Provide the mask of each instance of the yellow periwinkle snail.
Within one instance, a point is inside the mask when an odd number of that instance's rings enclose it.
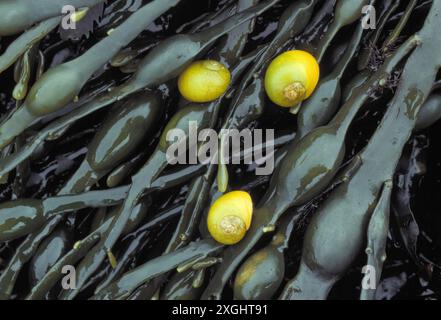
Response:
[[[245,235],[250,226],[252,218],[253,206],[252,200],[249,194],[244,191],[232,191],[221,196],[213,203],[208,213],[207,222],[208,230],[213,238],[220,243],[228,245],[234,244],[240,241]]]
[[[189,101],[194,102],[209,102],[217,99],[225,93],[231,81],[231,75],[228,69],[220,62],[213,60],[202,60],[194,62],[187,67],[180,76],[178,80],[178,88],[182,96]]]
[[[266,71],[264,82],[265,89],[268,96],[272,102],[282,107],[294,107],[307,98],[312,94],[319,80],[319,65],[315,58],[308,52],[300,50],[291,50],[283,53],[278,56],[271,62]]]

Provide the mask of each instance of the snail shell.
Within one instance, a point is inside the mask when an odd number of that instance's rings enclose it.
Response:
[[[214,239],[220,243],[230,245],[239,242],[245,235],[250,226],[252,217],[253,205],[251,197],[247,192],[241,191],[233,191],[223,195],[214,202],[209,211],[207,221],[208,230]]]
[[[209,102],[215,100],[225,93],[231,81],[231,75],[228,69],[220,62],[213,60],[202,60],[200,61],[196,61],[188,66],[180,76],[178,80],[178,88],[183,97],[189,101],[194,102]]]
[[[282,107],[293,107],[309,97],[313,92],[319,80],[319,66],[316,59],[312,55],[305,51],[299,50],[291,50],[283,53],[276,57],[270,64],[266,72],[264,81],[266,93],[272,102]]]

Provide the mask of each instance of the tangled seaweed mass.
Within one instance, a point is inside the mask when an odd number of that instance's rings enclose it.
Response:
[[[149,0],[77,0],[55,1],[0,0],[0,299],[249,299],[441,299],[441,158],[438,152],[441,145],[441,53],[441,1],[419,0]],[[192,141],[191,123],[215,137],[216,147],[210,161],[172,162],[169,151],[178,145],[189,158],[192,149],[198,154],[207,152],[205,140]],[[229,133],[235,131],[240,133],[272,130],[274,137],[237,153],[238,162],[231,161]],[[256,174],[265,161],[256,158],[256,150],[265,151],[262,159],[273,162],[275,168],[268,174]],[[185,133],[177,142],[170,139],[176,131]],[[75,276],[66,280],[67,270]],[[255,160],[246,161],[251,152]]]

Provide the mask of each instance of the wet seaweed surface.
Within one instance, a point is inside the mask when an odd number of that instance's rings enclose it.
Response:
[[[428,127],[413,133],[405,146],[393,178],[394,184],[392,196],[390,223],[386,250],[387,254],[376,298],[388,300],[399,299],[439,299],[441,294],[441,157],[441,122],[437,121]],[[56,196],[87,156],[89,145],[107,117],[118,108],[116,104],[81,119],[69,127],[60,138],[46,142],[27,160],[19,164],[7,177],[0,187],[0,203],[20,199],[43,199]],[[234,14],[237,0],[183,0],[155,20],[126,47],[137,53],[132,62],[118,68],[108,63],[96,70],[79,93],[79,99],[97,96],[111,87],[123,84],[130,78],[140,61],[157,45],[172,36],[201,30],[224,20]],[[129,232],[119,238],[112,250],[119,263],[124,265],[120,273],[113,276],[115,281],[130,271],[164,254],[179,223],[179,219],[192,187],[193,180],[188,179],[171,187],[144,196],[141,201],[148,206],[148,214]],[[106,1],[102,16],[98,18],[90,34],[77,40],[65,39],[56,28],[39,42],[38,47],[45,59],[44,70],[49,69],[80,56],[149,1],[133,0]],[[352,161],[367,145],[377,128],[396,92],[405,62],[399,64],[385,86],[372,92],[351,124],[346,137],[346,150],[342,167]],[[357,52],[352,58],[341,80],[343,91],[353,78],[365,70],[376,72],[390,53],[377,52],[407,10],[408,1],[385,1],[376,5],[378,14],[385,14],[392,2],[400,3],[389,16],[376,43],[370,43],[375,30],[364,31]],[[131,184],[131,177],[154,153],[165,125],[181,107],[182,101],[173,79],[152,87],[160,97],[162,112],[142,141],[124,160],[135,159],[133,169],[117,185]],[[335,187],[330,186],[300,206],[290,207],[284,215],[300,215],[290,235],[288,248],[284,251],[285,261],[285,273],[282,284],[272,297],[277,298],[285,286],[297,273],[302,254],[303,240],[310,220]],[[302,48],[306,50],[320,46],[334,19],[334,3],[338,1],[318,1],[306,27],[284,44],[284,49]],[[263,113],[246,123],[247,128],[275,129],[276,138],[285,141],[276,148],[280,150],[292,141],[297,130],[297,116],[273,104],[265,96]],[[245,56],[266,45],[277,35],[278,23],[283,12],[291,5],[292,1],[281,0],[258,16],[241,55]],[[57,228],[66,232],[69,249],[87,236],[104,220],[97,218],[112,209],[100,208],[84,208],[68,215]],[[243,189],[249,191],[254,199],[261,199],[271,186],[269,177],[255,176],[254,171],[255,165],[229,165],[230,190]],[[330,291],[328,299],[359,299],[363,275],[362,269],[366,262],[366,253],[361,251],[352,266]],[[320,63],[322,79],[331,73],[342,58],[359,19],[355,22],[342,27],[326,50]],[[412,35],[422,28],[433,2],[420,0],[411,11],[411,18],[389,50],[391,54]],[[4,119],[20,105],[12,95],[15,85],[13,66],[0,73],[0,113]],[[407,206],[412,213],[418,229],[415,257],[410,253],[401,233],[400,224],[392,212]],[[83,285],[75,298],[88,299],[97,294],[97,290],[115,271],[106,258]],[[72,103],[52,114],[41,117],[14,140],[14,148],[19,148],[51,122],[79,107]],[[32,277],[35,260],[29,260],[21,268],[8,299],[25,299],[36,284]],[[0,242],[0,275],[6,270],[25,237]],[[145,282],[155,289],[149,293],[138,291],[134,293],[145,299],[160,295],[174,274],[165,270],[163,274]],[[231,97],[223,97],[215,128],[220,128],[227,117]],[[43,298],[50,299],[64,298],[59,282],[47,289]],[[374,50],[366,67],[359,70],[357,64],[363,51],[372,46]],[[107,173],[88,189],[93,190],[107,190]],[[215,265],[207,268],[202,288],[206,288],[217,271]],[[233,277],[229,277],[221,298],[233,298]],[[2,52],[16,39],[18,35],[2,36],[0,43]],[[265,247],[271,239],[272,234],[265,234],[253,248],[253,252]],[[200,55],[200,57],[214,57],[221,38]],[[198,228],[192,239],[201,241],[207,237],[203,228]],[[213,185],[203,214],[218,193]],[[164,173],[185,169],[185,166],[175,166]],[[440,88],[435,86],[431,95],[441,94]],[[241,76],[231,86],[239,89]],[[149,227],[149,223],[165,216],[163,220]],[[205,224],[205,214],[198,223]],[[33,83],[37,80],[32,76],[29,83]]]

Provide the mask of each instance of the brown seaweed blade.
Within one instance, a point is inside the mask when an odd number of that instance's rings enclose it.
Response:
[[[441,37],[437,29],[441,8],[441,2],[434,2],[424,25],[418,36],[421,40],[421,46],[415,49],[405,65],[401,80],[390,106],[377,130],[372,137],[367,146],[360,154],[362,164],[349,180],[335,189],[314,216],[307,229],[299,272],[286,286],[281,296],[282,299],[325,299],[333,286],[345,273],[361,250],[368,222],[384,182],[391,179],[402,152],[403,147],[409,138],[415,125],[418,112],[430,93],[441,63],[441,57],[438,53],[441,48]],[[378,163],[383,164],[379,168]]]

